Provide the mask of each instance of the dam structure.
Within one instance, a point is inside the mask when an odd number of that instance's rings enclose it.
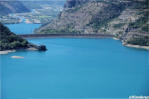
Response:
[[[96,34],[64,34],[60,33],[56,34],[39,34],[33,33],[35,34],[16,34],[19,36],[23,38],[51,38],[49,37],[56,38],[110,38],[114,37],[114,35],[108,34],[102,34],[104,33]]]

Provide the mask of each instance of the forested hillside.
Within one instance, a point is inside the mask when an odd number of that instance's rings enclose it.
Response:
[[[8,28],[4,26],[0,23],[0,50],[5,50],[14,49],[25,48],[29,47],[29,45],[28,41],[17,36],[13,33],[11,31],[10,32]]]
[[[11,50],[15,49],[13,50],[22,49],[30,49],[28,48],[41,51],[45,51],[46,49],[46,47],[44,45],[38,46],[35,45],[30,43],[26,40],[18,36],[13,33],[6,27],[0,23],[0,51],[9,50]]]

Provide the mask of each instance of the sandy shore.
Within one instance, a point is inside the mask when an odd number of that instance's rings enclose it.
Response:
[[[138,48],[142,49],[149,50],[149,46],[142,46],[138,45],[126,44],[122,44],[127,47]]]
[[[7,50],[5,51],[0,51],[0,54],[7,54],[11,52],[15,52],[17,50]]]

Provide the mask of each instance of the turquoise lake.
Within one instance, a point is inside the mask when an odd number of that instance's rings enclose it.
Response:
[[[139,95],[149,96],[149,51],[131,48],[123,47],[121,43],[122,42],[111,39],[88,39],[60,38],[44,38],[42,39],[28,39],[33,43],[38,44],[42,44],[47,45],[48,51],[44,52],[34,51],[19,51],[5,55],[1,55],[1,68],[2,76],[1,74],[2,88],[1,87],[2,94],[2,99],[39,99],[62,98],[127,98],[130,96]],[[11,56],[23,56],[25,59],[12,59]]]
[[[42,24],[29,24],[22,22],[23,23],[15,24],[6,24],[7,27],[13,32],[17,34],[29,34],[33,33],[35,29],[39,28],[41,25]]]

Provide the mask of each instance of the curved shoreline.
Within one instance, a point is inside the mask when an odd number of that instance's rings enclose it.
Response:
[[[0,55],[8,54],[14,52],[18,51],[14,49],[15,50],[8,50],[0,51]],[[37,51],[38,49],[32,47],[30,48],[23,49],[19,49],[17,50],[22,50],[33,51]]]
[[[143,46],[137,45],[127,44],[123,44],[124,46],[133,48],[137,48],[147,50],[149,51],[149,46]]]
[[[4,51],[0,51],[0,55],[7,54],[12,52],[16,52],[16,50],[6,50]]]
[[[67,37],[65,38],[72,38],[70,37],[77,38],[113,38],[113,40],[120,40],[114,37],[106,37],[96,36],[98,37],[92,36],[53,36],[51,37],[56,37],[57,38],[58,37],[63,38]],[[122,43],[122,45],[128,47],[141,49],[148,50],[149,52],[149,46],[142,46],[138,45],[128,44]],[[16,50],[7,50],[3,51],[0,51],[0,55],[5,54],[11,53],[12,52],[16,52]],[[30,48],[24,49],[21,50],[35,51],[39,50],[33,47]],[[44,37],[28,37],[27,35],[27,38],[44,38]],[[45,39],[46,38],[48,37],[45,37]],[[24,36],[24,35],[23,34],[23,36]],[[39,35],[38,34],[38,36],[39,36]],[[44,34],[44,36],[45,36],[45,35]],[[26,39],[26,36],[25,37]]]

